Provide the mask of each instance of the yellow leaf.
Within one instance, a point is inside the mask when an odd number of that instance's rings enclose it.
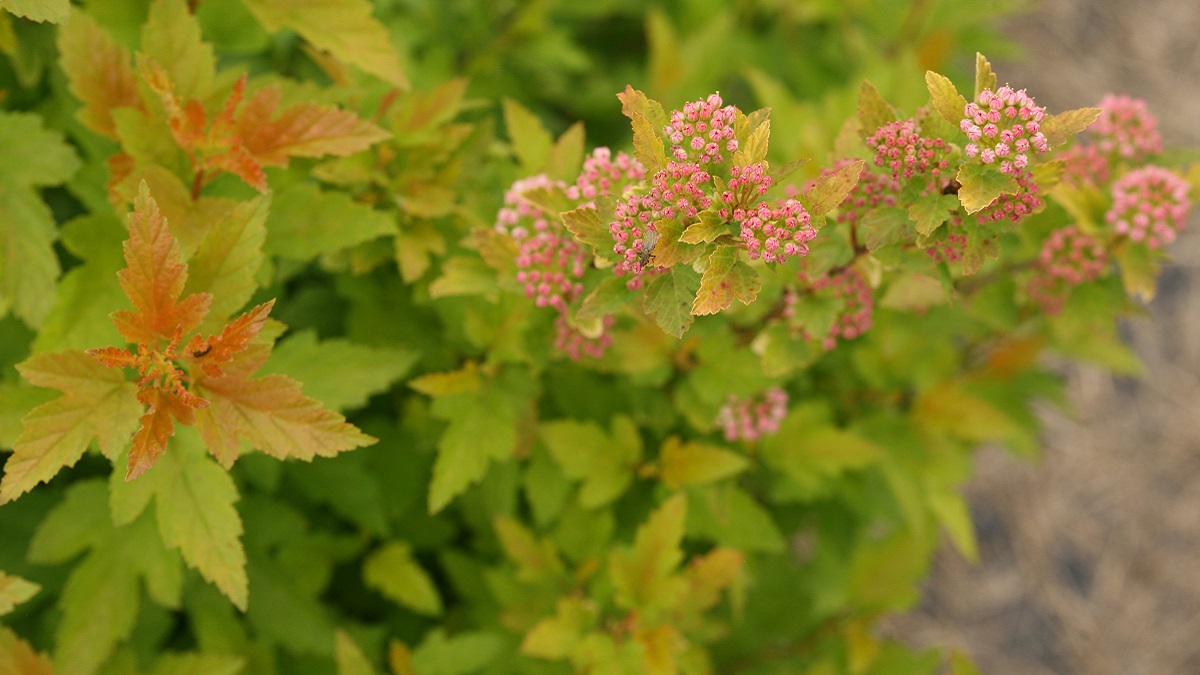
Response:
[[[660,452],[660,476],[663,483],[669,488],[674,490],[686,485],[709,483],[744,471],[749,463],[742,456],[723,449],[695,442],[681,442],[677,437],[670,437],[664,443]]]

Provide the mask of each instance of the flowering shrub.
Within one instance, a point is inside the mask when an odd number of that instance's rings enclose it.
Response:
[[[1185,155],[1158,152],[1152,117],[1134,101],[1106,97],[1098,108],[1053,113],[999,80],[981,55],[969,95],[930,70],[924,94],[894,106],[852,66],[868,59],[827,29],[764,20],[757,2],[691,36],[677,35],[665,10],[648,14],[645,79],[602,50],[580,57],[605,8],[522,10],[449,0],[425,15],[404,2],[373,9],[362,0],[91,3],[82,9],[59,0],[14,4],[26,19],[0,13],[4,50],[0,183],[0,445],[6,453],[0,487],[0,669],[45,673],[463,674],[468,673],[942,673],[946,654],[914,651],[877,635],[877,619],[916,602],[918,582],[941,539],[977,556],[970,514],[959,492],[977,445],[995,441],[1029,454],[1040,438],[1033,401],[1062,393],[1038,357],[1048,351],[1134,373],[1138,365],[1117,337],[1114,320],[1152,292],[1165,247],[1184,224],[1198,180]],[[706,80],[691,55],[714,53],[729,29],[814,85],[827,106],[798,101],[770,73],[746,66],[743,85],[770,108],[723,100],[710,81],[736,72],[723,55]],[[585,129],[553,115],[575,110],[626,121],[622,143],[587,151]],[[633,86],[591,102],[592,85],[627,75],[670,101],[667,107]],[[925,21],[864,22],[863,33]],[[389,36],[404,34],[412,51],[402,60]],[[854,2],[828,11],[853,24]],[[796,30],[816,49],[793,54]],[[954,673],[970,668],[961,655],[948,655]],[[579,73],[589,58],[612,68]],[[543,99],[505,96],[542,88]],[[899,66],[889,79],[920,78]]]

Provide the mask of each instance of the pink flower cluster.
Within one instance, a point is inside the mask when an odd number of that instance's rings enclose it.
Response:
[[[1030,299],[1038,303],[1046,314],[1058,314],[1071,287],[1094,280],[1103,274],[1109,262],[1108,254],[1103,244],[1096,238],[1084,232],[1077,225],[1054,230],[1044,242],[1036,263],[1035,272],[1029,283],[1028,292]]]
[[[1161,152],[1163,148],[1163,141],[1158,129],[1157,119],[1151,114],[1145,100],[1122,95],[1105,95],[1098,104],[1102,112],[1088,130],[1096,137],[1096,143],[1101,151],[1135,161],[1142,159],[1151,154]]]
[[[873,322],[872,317],[874,300],[870,286],[865,277],[854,268],[850,267],[834,273],[825,275],[811,281],[805,272],[801,271],[798,276],[801,286],[813,294],[842,300],[844,305],[829,332],[822,341],[822,346],[827,350],[833,349],[839,340],[852,340],[863,334],[872,327]],[[789,297],[789,302],[795,302],[794,297]]]
[[[533,298],[538,307],[549,306],[563,312],[571,301],[582,294],[583,286],[579,282],[587,268],[589,257],[578,241],[568,234],[552,231],[543,231],[521,240],[516,262],[518,283],[523,284],[527,296]]]
[[[854,223],[871,210],[881,206],[888,207],[896,205],[901,186],[899,181],[889,176],[869,170],[864,170],[855,186],[838,207],[836,222],[843,224]],[[849,158],[844,158],[836,161],[833,165],[820,171],[822,177],[831,175],[854,160]]]
[[[745,217],[740,221],[742,239],[747,247],[748,255],[752,260],[760,258],[769,263],[783,263],[791,256],[802,256],[808,253],[808,242],[815,238],[817,233],[810,223],[810,215],[798,200],[788,199],[779,206],[773,208],[761,201],[757,206],[744,212]]]
[[[618,275],[630,273],[636,277],[627,283],[630,289],[641,287],[640,277],[650,261],[650,254],[659,237],[654,223],[661,219],[676,218],[686,222],[696,219],[700,211],[711,207],[713,199],[705,191],[711,180],[711,176],[696,163],[669,162],[667,167],[657,172],[652,179],[649,193],[644,195],[632,194],[616,205],[615,220],[609,223],[609,230],[614,240],[614,252],[623,259],[614,266],[614,272]]]
[[[693,161],[705,164],[720,163],[724,158],[723,151],[737,152],[738,144],[734,137],[735,106],[723,106],[723,100],[717,92],[702,100],[686,103],[682,110],[671,111],[669,123],[662,132],[672,145],[670,155],[680,162]]]
[[[589,201],[598,196],[620,195],[624,188],[632,183],[645,180],[645,169],[639,162],[623,152],[619,152],[614,160],[608,147],[598,147],[584,161],[582,170],[575,183],[567,188],[567,196],[572,199]]]
[[[1094,144],[1081,143],[1072,146],[1058,153],[1058,158],[1064,161],[1062,179],[1064,183],[1075,186],[1092,185],[1103,185],[1108,183],[1111,177],[1111,170],[1108,157]]]
[[[584,355],[596,359],[601,358],[612,343],[613,339],[609,331],[615,323],[615,317],[611,315],[604,317],[602,331],[598,336],[590,337],[585,335],[567,321],[566,317],[560,314],[556,319],[555,326],[556,331],[555,348],[566,354],[574,361],[580,361]]]
[[[925,251],[928,256],[936,262],[942,262],[953,263],[961,260],[965,251],[967,243],[967,235],[959,230],[957,226],[961,226],[961,220],[958,216],[954,216],[951,222],[945,224],[942,229],[944,233],[943,238],[930,241]]]
[[[1039,187],[1033,179],[1032,172],[1023,170],[1011,172],[1018,185],[1018,190],[1014,193],[1006,193],[1001,195],[985,208],[975,214],[979,223],[987,223],[1008,220],[1015,223],[1039,209],[1043,203],[1038,195]]]
[[[772,178],[766,173],[767,169],[765,163],[760,162],[752,165],[744,166],[733,166],[730,171],[730,176],[726,184],[726,189],[721,193],[720,198],[724,206],[718,209],[718,216],[724,219],[740,220],[744,218],[744,209],[758,201],[758,199],[766,194],[773,182]]]
[[[789,397],[786,391],[777,387],[772,387],[763,392],[760,397],[740,398],[730,393],[726,402],[718,412],[717,422],[723,429],[726,440],[732,442],[740,439],[750,441],[760,440],[763,436],[777,432],[782,421],[786,414]]]
[[[1176,174],[1162,167],[1150,165],[1130,171],[1112,185],[1113,205],[1106,215],[1106,219],[1113,227],[1116,233],[1128,236],[1133,242],[1143,242],[1151,248],[1158,248],[1173,241],[1185,224],[1190,206],[1188,198],[1188,183]]]
[[[525,193],[535,189],[544,188],[548,189],[565,187],[564,182],[553,180],[543,173],[516,181],[505,194],[504,205],[498,213],[495,228],[499,232],[511,234],[516,240],[522,240],[534,232],[544,232],[550,230],[551,224],[543,210],[523,198]]]
[[[913,119],[891,122],[880,127],[867,140],[868,147],[875,150],[875,165],[889,169],[893,179],[912,179],[915,175],[930,174],[935,177],[948,167],[946,156],[948,149],[944,139],[922,136],[917,121]]]
[[[1030,151],[1045,152],[1049,149],[1048,140],[1040,130],[1040,124],[1045,114],[1045,108],[1036,105],[1024,90],[1016,91],[1005,85],[994,92],[986,89],[978,95],[976,102],[967,103],[964,110],[965,117],[960,123],[960,127],[971,142],[964,147],[967,157],[979,157],[984,164],[1000,163],[1001,172],[1014,173],[1028,166]]]

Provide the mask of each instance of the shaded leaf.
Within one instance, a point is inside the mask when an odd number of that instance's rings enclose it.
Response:
[[[642,454],[641,440],[631,420],[623,415],[613,417],[611,435],[594,423],[571,420],[558,420],[539,424],[538,435],[567,477],[583,483],[579,498],[580,504],[586,508],[597,508],[609,503],[623,494],[633,480],[635,466]]]
[[[366,558],[363,564],[363,578],[368,587],[376,589],[386,597],[418,613],[433,616],[440,615],[443,610],[442,600],[435,585],[429,575],[413,557],[410,546],[403,542],[389,542]]]
[[[895,112],[882,96],[873,84],[868,81],[864,80],[859,89],[857,116],[860,124],[859,133],[863,140],[872,134],[881,127],[895,120],[896,116]]]
[[[849,193],[854,189],[865,166],[865,162],[861,160],[854,160],[837,169],[831,174],[818,176],[811,187],[799,198],[814,220],[825,215],[841,204]]]
[[[286,374],[304,383],[305,393],[334,410],[356,409],[365,406],[370,396],[385,390],[410,370],[419,357],[417,352],[398,348],[378,347],[357,344],[341,339],[331,339],[318,342],[315,331],[305,330],[279,343],[261,372]]]
[[[112,117],[112,109],[124,107],[141,108],[142,104],[128,51],[114,40],[94,19],[81,11],[59,30],[58,45],[61,66],[68,80],[68,86],[72,94],[85,104],[76,115],[87,128],[116,139],[115,124]]]
[[[27,19],[38,22],[62,23],[66,21],[70,15],[70,5],[69,0],[0,0],[0,8]]]
[[[205,324],[210,330],[223,323],[249,300],[258,286],[255,279],[263,260],[262,250],[266,233],[265,225],[271,205],[271,196],[261,195],[241,203],[210,227],[195,254],[188,263],[189,276],[184,292],[206,292],[213,298]]]
[[[40,585],[16,576],[7,574],[0,570],[0,616],[7,614],[16,606],[31,598],[41,590]]]
[[[525,174],[539,173],[544,170],[554,140],[538,117],[519,103],[506,97],[502,102],[505,126],[512,150],[517,157]]]
[[[598,210],[595,206],[585,206],[561,213],[563,226],[580,241],[590,246],[596,256],[602,258],[615,261],[617,257],[613,250],[614,241],[607,222],[603,221]]]
[[[647,614],[672,606],[681,598],[686,587],[684,581],[673,574],[683,559],[681,546],[688,503],[682,494],[677,494],[661,504],[638,529],[632,546],[615,549],[610,552],[608,564],[609,576],[616,592],[615,601],[619,606]]]
[[[646,284],[644,303],[644,310],[654,318],[656,323],[664,332],[678,338],[689,328],[694,320],[692,309],[701,281],[700,275],[689,266],[674,266],[664,275],[652,277]]]
[[[1046,136],[1050,149],[1056,148],[1066,143],[1069,139],[1083,131],[1097,119],[1101,112],[1100,108],[1091,107],[1071,110],[1054,115],[1045,116],[1041,123],[1041,131]]]
[[[987,207],[1001,195],[1013,193],[1018,190],[1018,184],[1012,176],[1001,172],[998,166],[969,163],[961,167],[956,177],[961,186],[958,192],[958,197],[968,214],[973,214]]]
[[[375,675],[376,672],[370,662],[364,654],[361,649],[345,631],[339,629],[335,631],[334,658],[338,675]]]
[[[55,675],[55,670],[52,663],[48,657],[38,653],[15,633],[6,627],[0,625],[0,673],[7,675]]]

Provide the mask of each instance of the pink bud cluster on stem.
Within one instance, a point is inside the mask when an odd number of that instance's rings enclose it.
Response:
[[[964,109],[965,118],[960,121],[960,127],[970,141],[963,149],[968,157],[978,157],[985,164],[999,163],[1002,173],[1013,174],[1028,167],[1030,152],[1045,152],[1049,150],[1048,140],[1040,130],[1040,123],[1045,115],[1045,108],[1036,105],[1024,90],[1014,90],[1005,85],[994,92],[987,90],[982,91],[974,102],[969,102]]]
[[[612,343],[613,339],[609,331],[615,324],[615,316],[609,315],[604,317],[601,331],[598,335],[592,336],[585,335],[580,329],[570,324],[564,315],[560,315],[556,318],[555,327],[556,331],[555,348],[566,354],[574,361],[579,361],[585,356],[597,359],[601,358]]]
[[[847,267],[816,278],[812,280],[803,270],[797,274],[801,289],[808,294],[841,300],[844,304],[828,333],[822,340],[822,347],[827,350],[833,349],[839,340],[850,340],[859,337],[872,327],[874,300],[871,288],[866,278],[853,267]],[[792,306],[797,300],[796,296],[789,294],[787,298],[788,306],[784,312],[785,316],[792,316]]]
[[[653,176],[648,194],[631,194],[616,205],[615,220],[609,223],[609,230],[614,240],[614,252],[622,259],[613,267],[616,275],[632,274],[633,278],[627,284],[630,289],[640,288],[641,283],[640,275],[648,268],[650,252],[657,241],[657,231],[654,223],[663,219],[678,219],[685,222],[694,221],[700,211],[712,206],[712,198],[706,192],[712,177],[695,162],[670,162]]]
[[[671,111],[669,124],[662,131],[672,145],[669,155],[679,162],[693,161],[703,164],[714,164],[722,162],[724,158],[723,152],[736,153],[738,144],[734,137],[735,131],[736,107],[724,105],[719,93],[713,93],[705,99],[686,103],[681,110]]]
[[[935,239],[929,242],[929,246],[925,250],[927,256],[936,262],[942,262],[953,263],[962,260],[967,244],[967,235],[961,231],[961,218],[955,214],[942,228],[944,233],[940,239]]]
[[[1152,165],[1148,165],[1131,171],[1120,178],[1112,186],[1113,205],[1106,215],[1106,220],[1117,234],[1127,236],[1131,241],[1144,244],[1155,249],[1172,242],[1185,224],[1190,206],[1187,181],[1167,169]]]
[[[789,257],[807,255],[809,249],[807,243],[815,238],[817,233],[810,223],[810,215],[796,199],[788,199],[778,206],[772,207],[764,202],[759,203],[756,208],[746,211],[745,218],[740,221],[740,235],[747,247],[748,257],[755,260],[760,258],[769,263],[784,263]]]
[[[1038,304],[1046,314],[1058,314],[1071,288],[1098,278],[1103,274],[1109,263],[1109,256],[1102,242],[1096,238],[1084,232],[1077,226],[1072,225],[1053,231],[1044,241],[1027,289],[1030,299]]]
[[[886,168],[894,179],[912,179],[913,177],[927,174],[935,178],[950,165],[947,158],[948,148],[943,139],[922,136],[917,121],[913,119],[889,122],[876,130],[867,140],[867,146],[875,151],[874,165]]]
[[[1088,130],[1094,136],[1097,147],[1103,152],[1117,155],[1128,160],[1138,161],[1163,150],[1163,143],[1157,120],[1152,114],[1144,100],[1123,95],[1109,95],[1103,96],[1098,105],[1102,112]]]
[[[717,422],[723,429],[726,440],[731,442],[737,440],[756,441],[767,435],[777,432],[786,413],[789,398],[786,391],[777,387],[771,387],[758,396],[743,398],[730,394],[726,402],[718,412]]]
[[[979,223],[987,223],[1008,220],[1012,222],[1018,222],[1041,207],[1043,203],[1038,194],[1040,189],[1033,177],[1032,172],[1027,170],[1018,170],[1011,173],[1018,185],[1018,190],[1013,193],[1006,193],[1002,194],[990,204],[975,215]]]
[[[613,159],[610,148],[598,147],[584,161],[582,169],[575,183],[567,188],[567,196],[574,200],[583,200],[583,205],[587,205],[598,196],[620,195],[626,187],[645,178],[645,168],[637,160],[620,151]]]

